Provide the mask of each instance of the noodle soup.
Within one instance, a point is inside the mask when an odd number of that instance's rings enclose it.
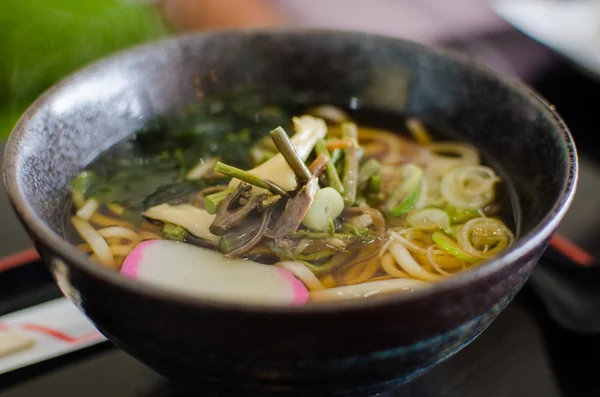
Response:
[[[507,184],[495,169],[486,165],[478,149],[464,142],[445,140],[421,119],[378,111],[346,111],[330,105],[306,107],[265,105],[253,95],[210,99],[179,115],[154,121],[132,138],[120,143],[102,155],[73,181],[73,207],[67,229],[68,237],[97,263],[133,278],[209,298],[295,304],[326,300],[361,298],[387,293],[406,293],[426,287],[478,265],[508,249],[514,240],[516,224]]]

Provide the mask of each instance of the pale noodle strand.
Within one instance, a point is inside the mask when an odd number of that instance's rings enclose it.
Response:
[[[122,244],[122,243],[124,239],[123,239],[119,237],[113,237],[109,238],[105,238],[105,239],[109,245],[117,245]]]
[[[299,279],[303,282],[308,289],[312,291],[319,290],[323,290],[324,287],[318,278],[314,274],[310,269],[300,262],[290,261],[280,261],[274,265],[285,269],[291,272]]]
[[[362,283],[367,281],[371,279],[376,273],[379,268],[381,261],[377,258],[373,258],[373,259],[358,265],[353,266],[350,270],[347,271],[344,280],[346,284],[353,284]]]
[[[405,278],[409,275],[400,270],[396,266],[396,262],[390,253],[386,253],[381,259],[381,265],[388,275],[398,278]]]
[[[427,258],[429,262],[435,270],[439,273],[443,275],[449,275],[451,274],[443,270],[435,260],[435,255],[434,251],[436,247],[432,245],[427,250]]]
[[[422,253],[420,254],[425,254],[426,252],[427,251],[416,244],[410,241],[396,232],[391,232],[390,234],[391,238],[397,242],[402,244],[405,247],[415,252]]]
[[[310,291],[310,301],[325,301],[358,298],[364,298],[376,295],[385,294],[392,292],[409,292],[429,286],[431,284],[420,280],[401,278],[373,281],[364,283],[338,287],[315,291]]]
[[[388,236],[384,243],[380,249],[377,257],[381,259],[387,252],[389,248],[389,247],[394,240]]]
[[[100,204],[97,200],[92,198],[92,199],[87,200],[83,206],[76,212],[76,215],[80,218],[87,221],[88,220],[93,216],[98,208],[99,208]]]
[[[117,215],[121,216],[125,212],[125,208],[119,204],[113,203],[114,204],[109,204],[107,207],[110,211]]]
[[[104,215],[100,213],[95,213],[89,220],[96,225],[101,227],[116,226],[131,227],[131,224],[127,222],[114,219]]]
[[[85,220],[84,220],[75,216],[72,219],[72,224],[84,241],[88,243],[94,253],[100,262],[105,265],[112,268],[116,268],[116,263],[107,243],[105,239]]]
[[[332,274],[328,274],[320,280],[324,288],[332,288],[337,286],[337,283],[335,279]]]
[[[397,242],[395,242],[390,245],[390,252],[396,261],[405,272],[414,277],[420,280],[427,281],[439,281],[443,276],[428,272],[420,266],[410,253],[407,248]]]
[[[389,274],[385,274],[385,275],[378,276],[371,279],[370,281],[388,280],[396,278],[397,277],[390,276]]]
[[[129,244],[125,245],[113,245],[109,247],[111,252],[114,256],[125,256],[129,254],[131,250],[135,247],[135,244]]]
[[[400,236],[405,233],[414,229],[410,228],[404,228],[402,229],[388,230],[386,237],[386,238],[380,249],[378,254],[378,258],[382,258],[388,251],[390,244],[396,241],[391,235],[391,233],[394,233]]]
[[[293,252],[293,254],[298,255],[302,254],[302,253],[306,248],[310,246],[311,243],[309,239],[303,238],[297,245]]]
[[[90,245],[86,243],[82,243],[75,246],[82,251],[86,253],[91,253],[92,251]]]
[[[113,238],[117,238],[126,239],[132,241],[139,241],[140,239],[139,235],[134,231],[130,229],[120,226],[112,226],[97,230],[99,231],[97,232],[106,239]]]

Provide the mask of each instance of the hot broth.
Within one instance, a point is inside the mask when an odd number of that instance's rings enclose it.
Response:
[[[276,266],[292,282],[283,287],[263,286],[264,290],[294,289],[297,293],[278,292],[277,298],[294,303],[357,297],[422,288],[478,265],[509,248],[518,229],[518,214],[514,192],[497,167],[489,167],[478,149],[458,140],[448,140],[446,134],[417,118],[374,109],[344,110],[330,105],[308,106],[266,106],[254,95],[237,95],[208,100],[176,116],[154,120],[132,138],[118,144],[99,157],[73,181],[73,203],[66,229],[67,237],[96,262],[129,276],[144,267],[145,241],[168,240],[178,242],[153,246],[153,257],[166,257],[164,265],[177,272],[177,263],[187,263],[186,276],[201,268],[193,284],[180,288],[219,299],[221,291],[213,285],[236,285],[229,290],[241,291],[246,263],[254,265],[252,275],[258,291],[247,291],[248,296],[261,295],[260,266]],[[153,264],[147,274],[140,270],[132,276],[177,288],[177,280],[169,280],[172,274],[156,273],[161,264]],[[183,244],[202,248],[184,253],[180,260],[176,251]],[[222,274],[235,258],[234,276]],[[218,259],[206,250],[219,252]],[[266,273],[266,278],[279,276]]]

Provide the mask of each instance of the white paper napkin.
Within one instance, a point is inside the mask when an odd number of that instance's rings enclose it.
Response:
[[[56,357],[105,341],[104,337],[100,334],[89,320],[66,298],[60,298],[45,303],[0,317],[0,374]]]

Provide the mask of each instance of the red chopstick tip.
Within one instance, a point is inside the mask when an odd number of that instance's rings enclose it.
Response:
[[[591,266],[594,261],[594,257],[590,254],[582,249],[572,242],[566,238],[558,234],[554,234],[550,242],[550,246],[557,251],[572,261],[582,266]]]
[[[26,264],[32,262],[39,260],[40,258],[38,253],[35,249],[31,248],[2,258],[0,258],[0,272],[21,266]]]

